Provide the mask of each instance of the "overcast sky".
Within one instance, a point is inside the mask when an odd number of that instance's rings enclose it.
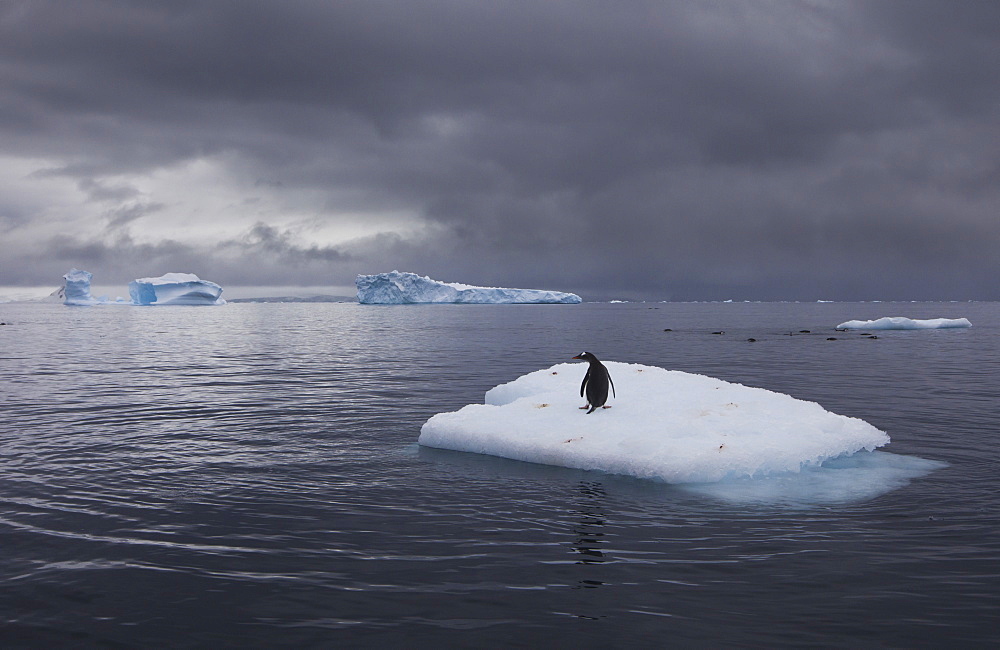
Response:
[[[122,2],[0,1],[0,285],[56,285],[71,266],[90,270],[101,285],[180,270],[226,285],[353,285],[354,275],[399,269],[470,284],[576,291],[588,299],[1000,299],[1000,1],[901,0],[529,1]]]

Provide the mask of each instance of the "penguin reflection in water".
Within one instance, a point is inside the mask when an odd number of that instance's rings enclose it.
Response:
[[[612,394],[614,396],[614,386],[606,367],[591,352],[584,352],[572,358],[588,361],[589,367],[583,380],[580,391],[581,397],[585,394],[588,404],[580,409],[588,409],[587,414],[591,413],[599,407],[604,408],[611,408],[606,405],[610,386]]]

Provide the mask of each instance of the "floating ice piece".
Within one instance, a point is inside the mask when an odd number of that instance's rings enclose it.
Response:
[[[863,321],[857,320],[847,321],[838,325],[835,329],[879,329],[883,330],[896,329],[906,330],[921,329],[960,328],[967,328],[972,326],[970,321],[965,318],[952,319],[942,318],[922,320],[916,320],[904,317],[884,317],[876,320]]]
[[[107,305],[111,304],[128,305],[161,305],[165,304],[182,305],[226,304],[221,297],[222,287],[214,283],[201,280],[194,274],[172,273],[156,278],[141,278],[129,283],[130,302],[120,297],[113,300],[105,296],[94,298],[91,294],[92,273],[72,268],[64,277],[64,285],[50,295],[48,299],[61,300],[67,305]]]
[[[701,375],[636,364],[605,362],[615,383],[618,398],[610,402],[612,408],[587,415],[577,408],[583,404],[579,391],[585,364],[560,364],[519,377],[486,392],[486,404],[467,405],[458,411],[434,415],[421,427],[420,445],[484,454],[537,463],[656,479],[671,483],[706,483],[742,477],[759,477],[797,471],[863,450],[871,451],[889,443],[888,435],[862,420],[830,413],[817,404],[763,389],[744,386]]]
[[[64,305],[82,306],[99,304],[97,300],[91,296],[91,287],[92,273],[74,268],[64,275],[65,285],[52,295],[62,296]]]
[[[504,303],[549,303],[572,304],[583,302],[579,295],[554,291],[479,287],[456,283],[439,282],[428,277],[404,272],[395,271],[372,275],[358,275],[356,279],[358,301],[365,304],[461,303]]]
[[[221,286],[212,282],[200,280],[196,274],[182,273],[168,273],[159,277],[137,279],[129,283],[128,288],[133,303],[139,305],[220,305],[226,302],[220,297],[223,290]]]

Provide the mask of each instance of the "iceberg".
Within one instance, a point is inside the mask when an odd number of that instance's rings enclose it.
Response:
[[[637,364],[605,362],[615,383],[618,398],[611,401],[612,408],[587,415],[581,410],[580,383],[586,369],[580,364],[563,363],[525,375],[487,391],[484,404],[470,404],[457,411],[436,414],[423,425],[417,442],[423,446],[497,456],[516,460],[658,480],[673,484],[711,483],[727,480],[798,474],[828,461],[879,448],[891,442],[887,434],[861,419],[830,413],[818,404],[768,390],[731,383],[711,377]]]
[[[227,302],[221,298],[222,287],[214,283],[198,279],[198,275],[182,273],[169,273],[156,278],[140,278],[129,283],[130,302],[120,297],[112,301],[106,297],[94,298],[91,294],[91,282],[93,275],[89,272],[72,268],[64,277],[64,285],[50,295],[50,299],[62,300],[64,304],[77,306],[117,304],[128,305],[221,305]]]
[[[405,272],[395,271],[371,275],[358,275],[356,279],[358,302],[365,304],[463,303],[472,304],[546,303],[567,304],[581,303],[582,299],[576,294],[555,291],[480,287],[461,284],[440,282],[427,277]]]
[[[136,279],[129,283],[128,288],[133,304],[140,305],[220,305],[225,303],[221,296],[223,290],[221,286],[212,282],[199,279],[197,275],[186,273],[168,273],[162,276]]]
[[[63,287],[52,294],[53,296],[62,297],[64,305],[81,306],[98,304],[98,300],[92,297],[91,292],[91,286],[92,274],[86,271],[73,268],[63,276],[65,282]]]
[[[943,318],[920,320],[916,320],[904,317],[885,317],[867,321],[855,320],[850,320],[837,325],[836,329],[875,329],[886,330],[893,329],[906,330],[952,328],[968,328],[972,326],[971,322],[965,318],[951,319]]]

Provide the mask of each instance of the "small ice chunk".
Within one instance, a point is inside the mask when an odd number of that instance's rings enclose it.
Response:
[[[365,304],[469,303],[484,304],[535,303],[549,303],[572,304],[583,302],[581,298],[575,294],[555,291],[480,287],[456,283],[445,283],[411,273],[395,271],[372,275],[358,275],[356,279],[358,302]]]
[[[221,286],[212,282],[199,279],[197,275],[188,273],[168,273],[160,277],[140,278],[129,283],[128,288],[133,303],[139,305],[220,305],[225,303],[221,296],[223,290]]]
[[[888,330],[893,329],[906,330],[952,328],[967,328],[972,326],[970,321],[965,318],[951,319],[943,318],[920,320],[916,320],[904,317],[883,317],[878,319],[866,321],[856,320],[847,321],[838,325],[835,329],[875,329]]]
[[[801,470],[863,450],[871,451],[889,443],[889,436],[863,420],[830,413],[815,403],[796,399],[788,395],[728,382],[705,376],[635,364],[605,362],[615,383],[617,398],[610,402],[612,408],[588,414],[581,411],[580,384],[586,370],[585,364],[561,364],[525,375],[487,391],[485,404],[470,404],[455,412],[436,414],[423,425],[418,442],[424,446],[493,455],[517,460],[661,480],[668,483],[703,483],[743,477],[760,477]]]

